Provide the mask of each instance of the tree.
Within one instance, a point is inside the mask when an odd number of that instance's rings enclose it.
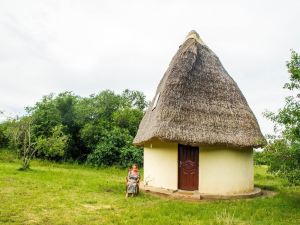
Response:
[[[58,109],[60,116],[62,132],[67,136],[69,141],[65,142],[64,155],[68,158],[76,159],[80,158],[83,153],[85,153],[85,148],[79,135],[81,127],[77,122],[75,117],[76,111],[76,106],[81,98],[70,92],[61,93],[54,99],[56,108]]]
[[[136,133],[140,122],[143,117],[144,113],[140,110],[135,108],[127,108],[123,109],[120,109],[115,112],[114,113],[112,116],[113,120],[117,126],[128,130],[131,136],[135,136]]]
[[[32,118],[28,116],[24,116],[23,118],[16,123],[16,128],[13,133],[15,135],[14,140],[15,138],[17,149],[18,147],[18,152],[21,157],[22,161],[22,165],[21,170],[25,170],[29,169],[30,166],[30,162],[36,151],[34,147],[34,143],[32,139]]]
[[[60,126],[61,130],[68,137],[68,141],[64,143],[64,154],[60,156],[71,159],[76,159],[80,157],[85,148],[82,145],[79,134],[80,130],[80,127],[76,121],[75,112],[75,107],[80,98],[71,92],[63,92],[56,96],[53,94],[48,95],[43,97],[42,101],[37,102],[34,107],[27,108],[28,113],[32,115],[33,121],[33,134],[40,142],[38,143],[45,143],[41,140],[53,140],[53,130]],[[45,153],[45,148],[41,146],[40,147],[39,153]],[[41,156],[45,156],[50,159],[53,156],[47,155],[41,154]],[[58,154],[53,158],[58,159],[59,154]],[[57,142],[62,141],[58,139]]]
[[[124,104],[128,107],[133,107],[138,109],[142,111],[148,106],[148,102],[146,101],[146,97],[142,92],[138,91],[132,91],[128,89],[125,89],[122,94],[122,98],[124,102]]]
[[[80,133],[80,137],[87,149],[88,162],[95,165],[101,165],[120,164],[120,155],[121,148],[132,146],[132,140],[136,133],[139,124],[144,114],[143,110],[147,104],[143,93],[136,91],[125,90],[120,96],[109,90],[105,90],[96,95],[92,95],[87,98],[80,99],[76,107],[76,121],[81,126]],[[128,144],[118,141],[121,137],[122,140],[130,139],[130,143]],[[117,139],[117,133],[121,130],[119,137]]]
[[[285,106],[276,113],[266,111],[265,116],[275,123],[274,131],[279,135],[271,137],[268,144],[265,148],[266,157],[269,165],[269,171],[278,174],[279,176],[287,178],[290,183],[296,184],[300,184],[300,91],[300,55],[294,51],[291,52],[291,60],[287,62],[288,71],[290,75],[289,82],[284,85],[284,89],[291,90],[292,95],[285,98]]]
[[[54,98],[54,94],[49,94],[51,95],[44,96],[41,101],[36,103],[34,107],[28,107],[26,108],[27,112],[31,115],[32,119],[33,127],[32,127],[34,135],[37,136],[41,136],[39,135],[47,136],[51,135],[51,130],[56,126],[62,124],[62,119],[60,113],[60,112],[57,107],[56,102]]]

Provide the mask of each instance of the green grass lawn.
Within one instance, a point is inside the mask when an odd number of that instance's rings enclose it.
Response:
[[[31,171],[19,171],[20,163],[9,151],[0,150],[0,224],[112,224],[161,224],[165,225],[178,224],[199,224],[203,225],[210,224],[264,224],[271,225],[275,224],[300,225],[300,187],[286,187],[285,182],[266,173],[266,168],[257,166],[255,174],[255,182],[258,186],[277,191],[278,195],[271,197],[261,197],[253,199],[241,200],[205,201],[193,202],[169,199],[142,193],[136,198],[125,198],[124,181],[127,171],[115,168],[96,169],[78,165],[53,163],[34,160],[31,165]]]

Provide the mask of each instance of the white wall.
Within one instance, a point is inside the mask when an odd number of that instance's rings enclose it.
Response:
[[[209,147],[199,147],[199,192],[203,193],[214,194],[228,194],[248,192],[252,191],[254,186],[253,175],[253,149],[243,150],[236,150],[224,149]]]
[[[153,141],[145,146],[144,147],[144,184],[148,184],[149,186],[158,187],[169,189],[177,190],[178,170],[178,148],[176,143],[168,143],[157,141]]]

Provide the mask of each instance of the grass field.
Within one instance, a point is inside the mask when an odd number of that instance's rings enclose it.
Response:
[[[263,197],[245,200],[233,200],[192,202],[163,198],[142,193],[136,198],[125,198],[124,187],[124,179],[127,170],[112,168],[95,169],[78,165],[53,163],[34,160],[30,171],[19,171],[20,163],[14,155],[4,150],[0,150],[0,224],[112,224],[160,224],[164,225],[179,224],[199,224],[203,225],[210,224],[232,224],[285,225],[300,225],[300,187],[286,187],[285,182],[266,173],[266,167],[256,167],[255,176],[256,185],[279,192],[275,197]]]

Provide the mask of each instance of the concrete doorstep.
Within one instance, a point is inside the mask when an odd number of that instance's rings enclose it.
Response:
[[[142,183],[140,183],[140,190],[146,192],[169,197],[172,198],[182,199],[193,200],[206,200],[231,199],[240,199],[253,198],[259,196],[261,196],[263,193],[261,189],[256,187],[254,189],[252,192],[235,194],[223,195],[218,195],[201,193],[197,191],[174,190],[173,190],[162,188],[153,187],[145,185]]]

